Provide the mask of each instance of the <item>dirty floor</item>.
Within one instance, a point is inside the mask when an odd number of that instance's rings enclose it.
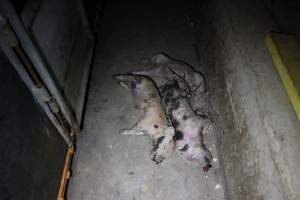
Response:
[[[202,169],[186,163],[175,154],[158,166],[150,160],[150,155],[151,144],[149,138],[141,136],[123,136],[118,134],[118,130],[132,126],[140,115],[134,107],[129,93],[114,82],[111,78],[112,74],[125,72],[135,69],[139,69],[138,61],[159,52],[164,52],[175,58],[188,62],[196,68],[200,67],[197,61],[193,45],[194,41],[193,28],[194,24],[191,20],[190,11],[193,5],[189,5],[186,1],[120,1],[117,5],[113,0],[106,3],[96,50],[83,128],[77,139],[77,151],[74,158],[72,169],[72,176],[68,190],[68,200],[168,200],[224,200],[223,188],[220,178],[218,160],[215,149],[215,141],[213,136],[205,136],[206,141],[214,156],[213,169],[206,173]]]

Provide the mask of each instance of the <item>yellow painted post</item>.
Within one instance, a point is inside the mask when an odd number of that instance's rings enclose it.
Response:
[[[300,121],[300,100],[299,96],[300,90],[300,46],[296,38],[292,35],[272,33],[266,37],[265,41],[274,63],[280,76],[286,91],[289,97],[295,111],[299,121]]]

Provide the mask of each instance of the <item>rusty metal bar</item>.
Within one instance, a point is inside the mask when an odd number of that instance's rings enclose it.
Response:
[[[65,198],[65,193],[67,184],[69,179],[71,175],[70,167],[71,165],[72,159],[74,152],[74,147],[69,147],[67,153],[65,160],[63,171],[62,175],[61,180],[60,186],[57,198],[57,200],[64,200]]]

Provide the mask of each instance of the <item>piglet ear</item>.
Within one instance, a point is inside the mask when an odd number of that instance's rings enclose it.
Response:
[[[137,85],[137,84],[141,83],[142,79],[142,77],[137,75],[123,74],[115,74],[117,75],[113,75],[112,78],[118,82],[116,83],[118,83],[124,87],[128,89],[135,89]]]
[[[124,74],[114,74],[112,77],[115,81],[119,83],[128,79],[128,76]]]
[[[128,75],[120,74],[115,74],[117,75],[113,75],[112,77],[117,83],[126,88],[129,89],[131,88],[131,81]]]
[[[199,91],[197,92],[203,93],[201,92],[206,92],[207,90],[207,82],[206,78],[202,72],[194,71],[193,75],[194,79],[194,83],[195,82],[191,89],[192,89],[192,93],[193,92],[197,90]]]

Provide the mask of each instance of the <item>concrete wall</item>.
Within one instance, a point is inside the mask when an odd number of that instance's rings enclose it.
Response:
[[[17,73],[13,67],[7,60],[1,52],[0,55],[0,78],[1,82],[0,89],[0,173],[0,200],[19,200],[56,199],[66,151],[66,145],[59,134],[48,119],[44,112],[40,109],[39,105],[35,103],[31,94],[20,79]]]
[[[282,32],[290,33],[295,34],[300,40],[300,25],[299,21],[300,17],[300,11],[299,13],[300,7],[300,1],[290,0],[264,0],[264,2],[270,14],[273,18],[275,22],[275,23],[279,25]]]
[[[300,156],[300,128],[297,119],[264,43],[264,38],[271,30],[280,31],[280,27],[276,27],[265,5],[260,1],[243,1],[233,0],[227,1],[214,0],[199,2],[194,11],[198,26],[196,33],[199,56],[199,62],[206,67],[206,71],[209,75],[209,86],[212,93],[212,103],[215,109],[215,120],[218,127],[218,134],[219,150],[224,172],[224,181],[227,186],[228,199],[233,200],[239,199],[244,200],[250,199],[254,200],[293,200],[300,199]]]

